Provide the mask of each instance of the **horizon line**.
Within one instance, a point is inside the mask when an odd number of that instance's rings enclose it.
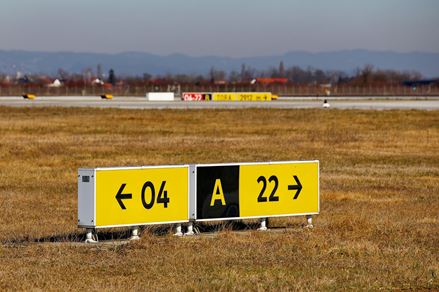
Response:
[[[86,54],[107,55],[111,56],[127,54],[141,54],[157,56],[162,57],[166,57],[179,55],[187,57],[196,58],[207,58],[211,57],[235,59],[255,58],[272,57],[282,57],[292,53],[302,53],[309,54],[313,55],[329,53],[354,52],[361,52],[361,51],[373,53],[384,53],[407,54],[439,54],[439,52],[429,51],[416,50],[412,51],[397,51],[388,49],[386,50],[380,50],[359,48],[349,49],[330,50],[314,51],[304,50],[302,49],[286,51],[286,52],[279,54],[247,56],[230,56],[210,54],[202,55],[194,55],[186,53],[177,52],[166,54],[161,54],[144,51],[131,51],[131,50],[116,52],[107,52],[85,51],[51,50],[38,50],[16,49],[6,49],[0,48],[0,52],[22,52],[33,53],[74,54]]]

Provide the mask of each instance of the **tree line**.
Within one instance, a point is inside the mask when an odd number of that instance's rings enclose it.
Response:
[[[414,71],[404,71],[377,69],[370,65],[366,65],[357,69],[352,73],[348,73],[336,70],[323,70],[310,67],[304,68],[297,66],[285,67],[283,62],[280,62],[278,66],[274,66],[265,70],[258,70],[246,64],[242,64],[241,69],[237,71],[226,72],[213,66],[211,68],[207,74],[174,74],[170,73],[162,75],[153,75],[146,72],[141,76],[117,75],[116,70],[110,69],[107,74],[102,73],[101,65],[97,65],[96,71],[89,68],[84,69],[81,73],[70,73],[60,68],[57,73],[52,75],[42,74],[35,74],[18,76],[13,78],[4,74],[0,74],[0,85],[17,84],[17,83],[24,84],[28,83],[37,84],[48,83],[55,79],[59,79],[65,86],[93,85],[103,85],[105,84],[115,86],[125,84],[133,85],[154,84],[191,84],[196,85],[217,84],[249,84],[260,78],[282,78],[287,83],[291,85],[319,85],[323,84],[361,86],[370,86],[401,85],[407,81],[415,81],[420,80],[424,77],[418,72]]]

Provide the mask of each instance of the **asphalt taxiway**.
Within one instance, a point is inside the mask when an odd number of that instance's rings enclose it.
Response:
[[[81,107],[104,108],[139,109],[223,109],[262,108],[297,109],[304,108],[322,108],[323,100],[314,99],[282,97],[275,101],[266,101],[262,102],[252,101],[245,102],[227,101],[183,101],[179,100],[169,101],[148,101],[143,97],[115,97],[109,100],[105,100],[94,96],[51,96],[49,97],[38,97],[34,100],[30,100],[19,97],[0,97],[0,106],[15,107]],[[439,98],[433,98],[423,99],[418,97],[415,99],[406,98],[402,99],[367,99],[356,97],[351,98],[335,99],[328,99],[331,108],[340,109],[386,110],[399,109],[432,110],[439,110]]]

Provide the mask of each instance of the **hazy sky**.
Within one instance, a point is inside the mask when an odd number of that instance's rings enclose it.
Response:
[[[231,56],[255,56],[281,54],[292,50],[322,51],[359,48],[377,50],[391,50],[401,52],[418,51],[439,52],[439,0],[433,0],[57,0],[0,0],[0,49],[16,49],[49,51],[100,52],[116,53],[126,51],[139,51],[160,54],[182,53],[194,56],[208,55]]]

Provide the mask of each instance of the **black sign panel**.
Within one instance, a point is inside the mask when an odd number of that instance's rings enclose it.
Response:
[[[197,219],[225,218],[230,218],[239,217],[239,165],[233,165],[229,166],[207,166],[197,167]]]

